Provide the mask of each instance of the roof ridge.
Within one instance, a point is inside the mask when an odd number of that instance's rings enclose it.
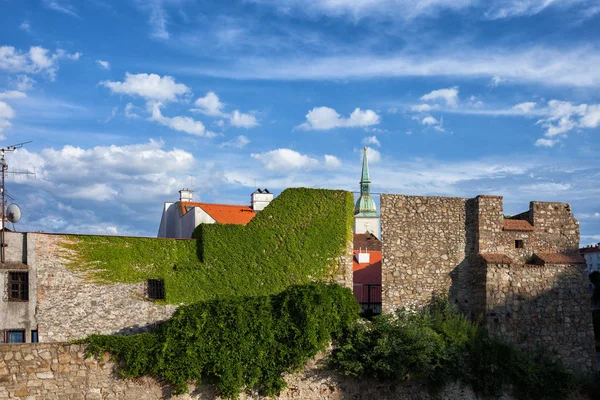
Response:
[[[217,206],[236,207],[240,207],[251,208],[251,206],[247,205],[226,204],[220,203],[213,203],[193,202],[181,202],[181,204],[186,205],[202,205]]]

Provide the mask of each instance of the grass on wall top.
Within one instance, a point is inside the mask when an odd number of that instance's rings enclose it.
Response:
[[[176,240],[144,238],[96,236],[76,236],[74,241],[62,243],[68,251],[70,269],[87,272],[88,280],[98,283],[134,283],[153,278],[165,280],[166,303],[173,304],[189,303],[233,296],[250,296],[276,294],[291,285],[327,279],[338,266],[338,257],[343,253],[352,234],[353,216],[353,197],[350,192],[319,189],[294,188],[285,190],[245,226],[215,224],[198,226],[194,233],[195,240]]]

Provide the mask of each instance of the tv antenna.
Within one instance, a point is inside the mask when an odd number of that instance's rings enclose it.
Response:
[[[1,205],[2,209],[1,226],[1,262],[6,264],[6,260],[5,247],[6,249],[5,230],[6,211],[5,196],[5,176],[8,169],[8,165],[5,160],[5,152],[12,152],[22,147],[32,141],[28,141],[0,148],[0,162],[2,171],[1,176],[2,179],[1,184]],[[18,209],[18,218],[15,218],[15,215],[11,216],[12,223],[20,221],[20,210],[17,206],[15,210],[11,210],[14,212]],[[7,173],[20,174],[34,174],[27,171],[16,171]]]

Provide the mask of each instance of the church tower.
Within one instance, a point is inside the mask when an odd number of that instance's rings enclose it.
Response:
[[[364,146],[363,154],[362,171],[360,185],[360,198],[357,200],[354,211],[354,234],[372,233],[380,240],[379,227],[380,222],[375,203],[370,194],[370,183],[368,167],[367,152],[367,148]]]

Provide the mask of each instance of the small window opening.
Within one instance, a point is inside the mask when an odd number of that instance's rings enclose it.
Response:
[[[32,330],[31,333],[31,342],[33,343],[37,343],[39,342],[38,337],[38,331],[36,330]]]
[[[520,249],[524,247],[524,245],[523,240],[515,240],[515,248],[519,248]]]
[[[5,332],[5,342],[8,343],[25,343],[25,331],[23,330],[10,330]]]
[[[165,291],[164,280],[160,279],[148,279],[148,298],[156,300],[165,300]]]
[[[28,301],[28,272],[9,272],[8,287],[8,301]]]

